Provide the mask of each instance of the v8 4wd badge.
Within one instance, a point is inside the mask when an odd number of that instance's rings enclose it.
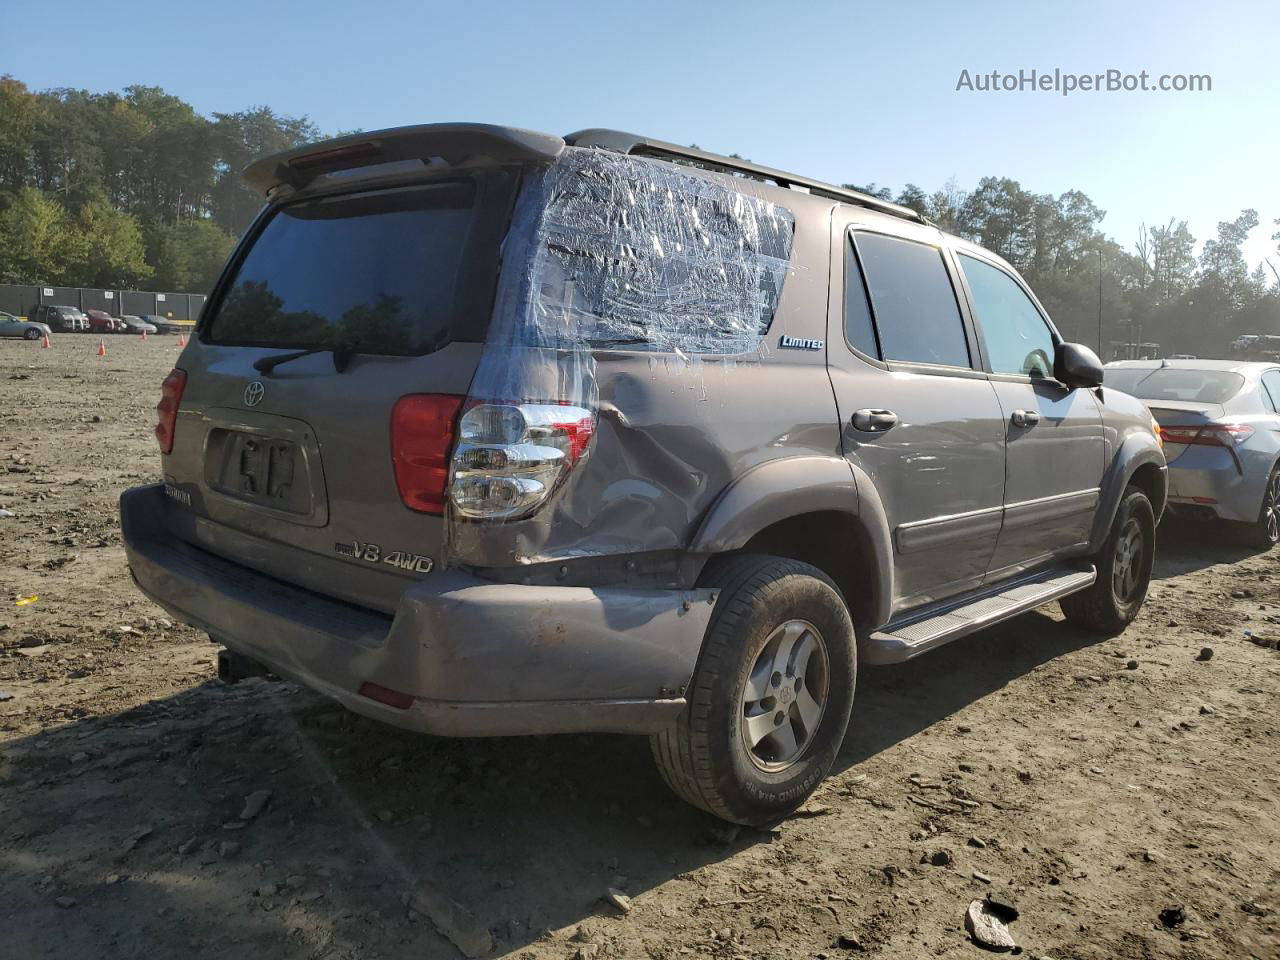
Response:
[[[367,542],[354,541],[349,543],[339,542],[334,545],[335,552],[346,557],[371,563],[384,563],[406,572],[426,574],[432,571],[433,561],[429,556],[402,551],[384,552],[379,545]]]

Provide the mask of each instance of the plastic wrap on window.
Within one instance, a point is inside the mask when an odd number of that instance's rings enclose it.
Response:
[[[521,191],[503,249],[503,263],[493,317],[462,418],[451,470],[451,555],[462,562],[529,563],[582,551],[572,532],[589,530],[609,507],[600,491],[604,476],[587,481],[580,466],[606,431],[625,431],[626,409],[614,410],[615,423],[600,423],[596,355],[609,348],[650,352],[650,368],[687,372],[696,398],[708,396],[704,360],[714,359],[722,376],[732,376],[738,362],[759,357],[789,269],[795,226],[793,212],[759,197],[757,184],[744,180],[739,189],[667,162],[590,149],[568,148],[555,161],[532,176]],[[598,541],[587,552],[626,552],[639,542],[634,531],[621,527],[606,548]]]
[[[702,354],[733,356],[758,352],[776,307],[788,268],[795,222],[790,210],[683,170],[671,163],[596,150],[568,148],[521,195],[504,252],[503,277],[488,340],[472,388],[472,398],[501,401],[548,400],[594,408],[596,396],[591,350],[612,347],[668,352],[691,364]]]

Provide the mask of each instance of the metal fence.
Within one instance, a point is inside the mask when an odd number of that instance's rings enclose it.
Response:
[[[27,317],[41,304],[71,306],[82,310],[100,309],[114,316],[154,314],[178,321],[196,321],[206,299],[205,295],[188,293],[129,291],[13,284],[0,284],[0,311]]]

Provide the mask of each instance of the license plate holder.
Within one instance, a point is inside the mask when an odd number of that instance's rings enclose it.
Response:
[[[215,429],[210,435],[206,461],[206,478],[211,488],[221,494],[276,511],[292,514],[304,515],[312,512],[313,500],[307,459],[294,441],[261,433],[229,429]]]

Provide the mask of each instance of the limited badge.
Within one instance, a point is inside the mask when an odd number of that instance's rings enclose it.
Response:
[[[779,344],[781,348],[797,349],[819,351],[824,348],[824,340],[820,339],[800,338],[787,335],[783,335],[780,339]]]

